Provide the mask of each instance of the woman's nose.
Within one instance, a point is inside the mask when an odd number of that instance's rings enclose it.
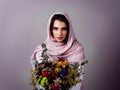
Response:
[[[62,35],[62,30],[58,30],[58,35]]]

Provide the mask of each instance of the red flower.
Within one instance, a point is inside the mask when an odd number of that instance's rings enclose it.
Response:
[[[52,84],[51,90],[59,90],[59,85],[55,84]]]
[[[43,77],[48,77],[48,71],[42,71],[41,73]]]
[[[55,70],[52,70],[52,77],[55,77],[57,74]]]

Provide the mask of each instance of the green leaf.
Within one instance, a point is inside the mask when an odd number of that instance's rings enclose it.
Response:
[[[41,44],[42,48],[46,48],[46,45],[43,43]]]

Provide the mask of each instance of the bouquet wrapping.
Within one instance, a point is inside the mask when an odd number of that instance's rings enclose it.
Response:
[[[48,56],[47,53],[47,49],[45,44],[44,43],[41,45],[43,49],[42,55],[42,59],[43,58],[41,63],[38,63],[38,62],[36,59],[34,63],[35,68],[32,68],[31,73],[31,79],[30,77],[31,83],[29,83],[33,86],[33,90],[69,90],[70,88],[78,83],[81,83],[82,79],[81,81],[80,77],[83,73],[83,67],[81,67],[89,61],[85,60],[84,62],[71,64],[71,63],[68,62],[68,61],[61,58],[57,59],[59,60],[50,61]]]

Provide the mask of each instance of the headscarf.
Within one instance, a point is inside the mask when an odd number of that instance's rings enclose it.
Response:
[[[49,19],[47,27],[47,37],[44,43],[46,44],[48,51],[48,55],[50,60],[56,60],[57,58],[61,58],[66,59],[70,62],[72,63],[81,61],[85,59],[84,50],[84,49],[83,45],[78,42],[74,34],[72,24],[70,19],[66,13],[58,12],[53,14],[52,14],[50,18]],[[68,39],[66,44],[65,44],[61,42],[57,42],[52,36],[50,32],[50,23],[52,18],[55,14],[59,14],[64,15],[67,19],[69,23],[69,34]],[[42,49],[40,44],[35,50],[31,58],[33,60],[37,59],[36,58],[36,57],[40,57],[41,55]]]

